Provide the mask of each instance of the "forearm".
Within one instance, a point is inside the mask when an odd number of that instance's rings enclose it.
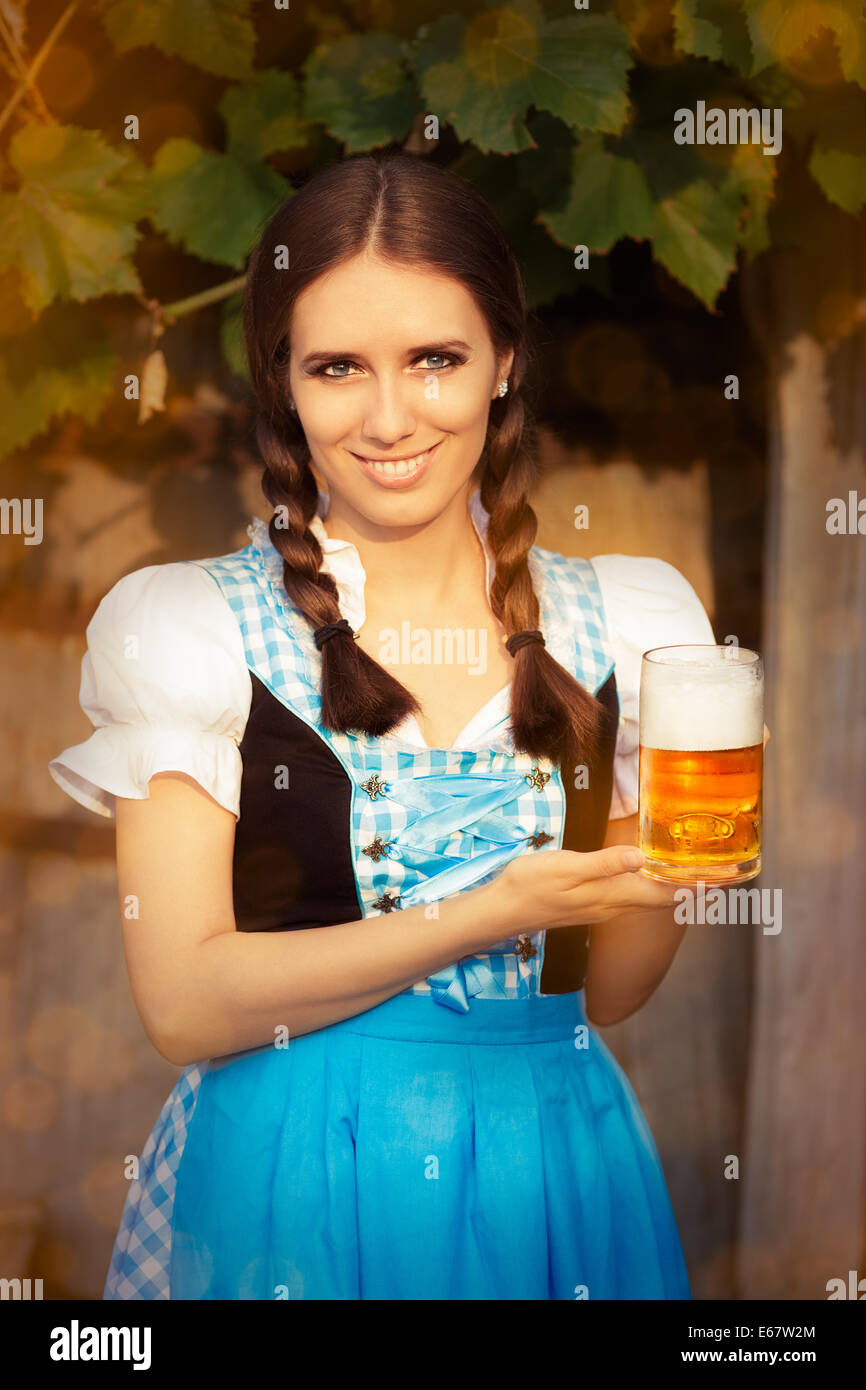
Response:
[[[162,1054],[179,1066],[203,1058],[242,1051],[272,1043],[280,1027],[294,1037],[361,1013],[462,957],[479,952],[511,933],[508,911],[495,882],[437,903],[437,916],[423,906],[331,926],[280,932],[244,933],[224,930],[195,945],[180,975],[184,983],[175,990],[168,1013],[171,1020],[157,1044]]]
[[[674,920],[674,908],[666,907],[625,914],[607,922],[594,924],[590,928],[588,961],[585,985],[585,1000],[589,1021],[602,1026],[618,1022],[635,1012],[653,993],[667,973],[685,932],[686,926]]]

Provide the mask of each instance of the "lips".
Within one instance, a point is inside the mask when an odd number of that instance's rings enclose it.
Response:
[[[365,474],[382,487],[393,489],[402,489],[410,486],[424,474],[431,460],[435,456],[442,441],[438,441],[435,445],[421,454],[407,459],[397,461],[371,460],[358,455],[354,455]]]

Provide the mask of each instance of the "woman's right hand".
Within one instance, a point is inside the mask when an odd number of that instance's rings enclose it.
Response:
[[[682,884],[660,882],[641,872],[638,866],[645,861],[634,845],[616,845],[591,852],[561,850],[522,854],[508,863],[493,884],[500,894],[504,911],[517,930],[533,932],[557,927],[602,922],[628,912],[673,907],[677,901],[675,895]]]

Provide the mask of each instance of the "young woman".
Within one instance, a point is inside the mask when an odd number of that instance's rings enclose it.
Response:
[[[149,1137],[127,1199],[104,1292],[107,1299],[689,1299],[686,1267],[656,1147],[628,1080],[594,1028],[629,1016],[657,989],[681,940],[671,888],[642,875],[636,843],[637,693],[640,652],[657,645],[715,641],[707,616],[686,579],[662,560],[614,555],[571,559],[534,544],[537,522],[528,499],[535,475],[521,390],[527,367],[525,306],[518,265],[488,204],[457,177],[404,154],[355,156],[316,176],[275,213],[250,261],[243,314],[271,522],[252,521],[249,545],[232,555],[142,568],[122,578],[101,602],[89,626],[80,700],[97,731],[49,764],[57,783],[93,811],[116,816],[119,890],[131,990],[149,1039],[182,1072]]]

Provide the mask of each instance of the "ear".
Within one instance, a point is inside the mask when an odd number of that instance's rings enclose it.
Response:
[[[514,361],[514,351],[510,350],[503,358],[497,358],[497,373],[495,385],[498,387],[499,382],[508,378],[510,372]]]

